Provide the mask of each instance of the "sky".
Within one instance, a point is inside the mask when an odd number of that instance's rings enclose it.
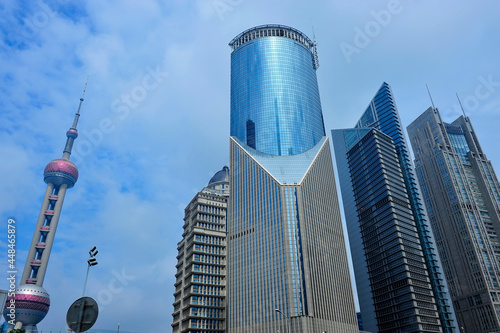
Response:
[[[281,24],[291,26],[312,37],[314,28],[320,64],[317,73],[326,130],[352,127],[384,81],[391,84],[404,128],[431,105],[426,84],[445,121],[451,122],[462,114],[456,95],[460,96],[466,113],[470,118],[484,151],[496,169],[500,170],[499,132],[500,114],[500,77],[498,32],[500,28],[500,2],[491,0],[473,1],[364,0],[356,1],[171,0],[113,1],[34,0],[30,1],[3,0],[0,4],[0,151],[3,161],[0,165],[0,251],[1,289],[7,289],[7,222],[10,217],[16,221],[16,261],[20,277],[46,186],[43,180],[43,171],[48,162],[62,156],[67,131],[72,123],[85,82],[89,78],[72,157],[81,174],[75,186],[67,192],[44,284],[51,297],[51,311],[38,327],[64,328],[66,313],[70,305],[82,295],[89,249],[97,245],[99,265],[90,268],[86,294],[97,300],[101,310],[95,328],[114,329],[120,322],[120,331],[144,332],[170,332],[178,243],[181,239],[184,208],[218,170],[229,163],[230,40],[244,30],[261,24]]]

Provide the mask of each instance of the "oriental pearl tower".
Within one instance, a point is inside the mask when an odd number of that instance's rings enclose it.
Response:
[[[64,199],[67,189],[72,188],[78,179],[78,170],[74,163],[69,160],[74,142],[78,135],[77,126],[87,84],[86,82],[72,126],[66,133],[67,138],[62,158],[56,159],[47,164],[44,170],[44,180],[47,185],[46,190],[23,272],[19,286],[15,289],[15,295],[8,297],[3,313],[5,320],[16,325],[9,325],[10,329],[25,329],[27,333],[33,333],[38,332],[36,325],[45,317],[48,312],[50,304],[49,293],[42,287]],[[15,310],[7,306],[13,303],[15,304]]]

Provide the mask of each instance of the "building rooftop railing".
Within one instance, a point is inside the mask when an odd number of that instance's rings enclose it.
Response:
[[[301,43],[305,46],[312,52],[314,52],[315,44],[312,40],[308,38],[305,34],[298,30],[288,26],[273,24],[268,25],[263,25],[254,27],[246,30],[241,33],[234,38],[229,44],[229,45],[233,51],[245,43],[258,38],[275,36],[280,37],[284,37],[289,38]]]

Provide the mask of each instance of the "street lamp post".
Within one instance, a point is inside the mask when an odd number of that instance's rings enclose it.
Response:
[[[87,261],[88,265],[88,266],[85,280],[83,292],[82,296],[85,296],[86,287],[88,278],[89,270],[91,266],[94,266],[98,264],[97,260],[94,257],[97,255],[98,251],[96,250],[96,246],[95,246],[89,251],[90,257]]]
[[[290,333],[290,326],[289,317],[285,317],[285,316],[281,311],[280,309],[276,308],[275,311],[279,313],[286,319],[287,323],[287,332]]]

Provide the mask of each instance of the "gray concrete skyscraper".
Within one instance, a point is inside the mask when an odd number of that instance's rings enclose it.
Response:
[[[409,137],[414,151],[416,172],[434,234],[453,302],[459,325],[464,328],[462,332],[473,333],[500,332],[500,184],[491,163],[483,152],[476,134],[468,117],[461,116],[451,123],[444,122],[437,109],[429,108],[408,126]]]
[[[229,168],[225,166],[211,178],[207,186],[195,196],[185,209],[183,238],[178,244],[178,258],[173,307],[174,305],[172,329],[172,333],[189,332],[217,332],[221,333],[226,331],[225,307],[226,303],[226,227],[227,205],[229,194]]]
[[[228,332],[300,332],[318,332],[341,333],[358,332],[358,328],[352,292],[329,143],[325,133],[316,75],[318,64],[315,43],[297,29],[279,25],[266,25],[252,28],[241,33],[231,41],[231,102],[230,175],[231,193],[228,228]]]

